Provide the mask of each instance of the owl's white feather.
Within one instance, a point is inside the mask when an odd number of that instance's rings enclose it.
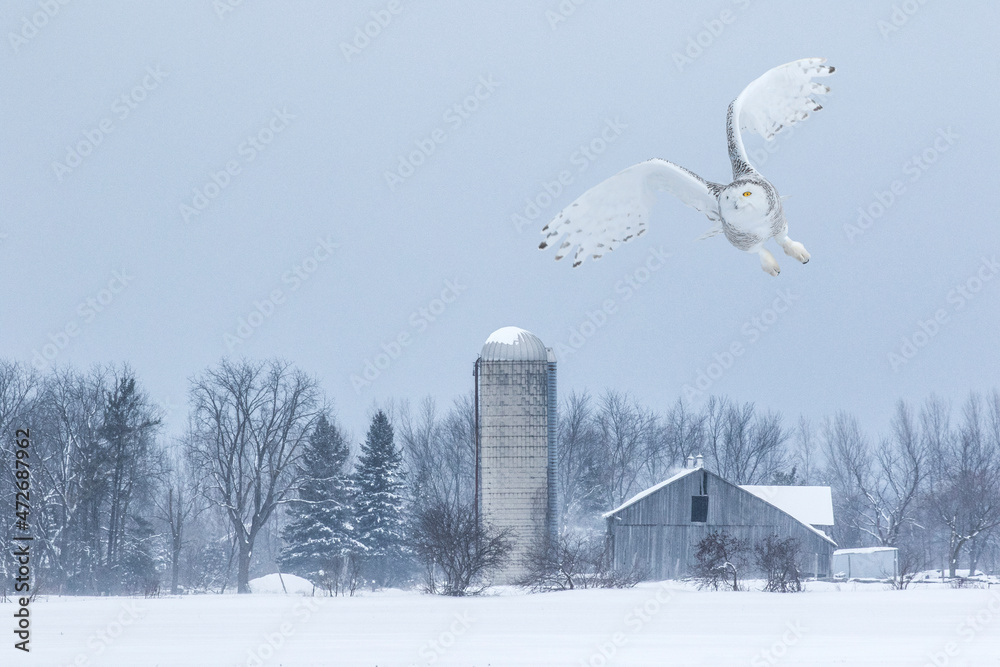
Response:
[[[795,61],[773,68],[746,86],[730,107],[730,116],[738,120],[736,126],[738,130],[756,133],[770,141],[783,129],[808,118],[809,114],[823,107],[811,96],[830,93],[830,87],[812,81],[813,77],[830,76],[836,69],[824,65],[826,58],[809,58]],[[739,158],[752,169],[743,144],[741,133],[737,130],[734,137],[730,137],[731,147],[734,139]],[[736,170],[736,157],[732,156],[734,163],[734,177],[738,177]]]
[[[720,221],[717,195],[722,186],[708,182],[683,167],[662,159],[651,159],[628,168],[609,178],[586,192],[559,213],[541,232],[547,237],[539,246],[542,250],[565,236],[557,251],[556,260],[560,259],[575,247],[573,266],[578,266],[587,255],[597,259],[620,244],[640,235],[646,231],[650,211],[657,191],[669,192],[691,207],[704,213],[713,221]]]
[[[830,92],[828,87],[811,81],[814,77],[831,75],[835,68],[825,66],[823,58],[807,58],[774,68],[749,84],[730,105],[727,120],[727,136],[734,181],[727,185],[710,182],[683,167],[662,159],[654,159],[629,167],[587,191],[563,210],[541,230],[546,239],[539,245],[541,249],[558,244],[555,260],[573,253],[573,267],[578,266],[589,256],[596,260],[610,250],[646,231],[656,191],[669,191],[686,204],[705,214],[714,224],[702,238],[724,233],[729,241],[740,250],[760,253],[763,270],[775,276],[779,271],[777,264],[762,243],[774,237],[787,253],[805,264],[810,257],[802,245],[789,239],[780,197],[775,188],[751,166],[743,144],[741,130],[756,133],[769,140],[784,128],[807,118],[810,113],[821,108],[812,96]]]

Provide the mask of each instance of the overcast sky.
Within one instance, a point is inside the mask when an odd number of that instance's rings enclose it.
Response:
[[[954,401],[998,385],[1000,290],[996,201],[1000,64],[995,46],[1000,4],[976,2],[624,1],[442,2],[123,2],[11,0],[2,4],[0,143],[3,191],[0,355],[39,365],[129,361],[153,398],[167,408],[170,433],[184,427],[188,379],[225,356],[284,357],[319,378],[343,423],[360,438],[375,402],[432,395],[443,407],[472,387],[472,364],[489,333],[506,324],[529,329],[558,352],[560,392],[616,387],[661,410],[686,393],[695,407],[711,392],[816,420],[842,409],[855,413],[872,429],[886,429],[895,400],[938,394]],[[767,144],[757,135],[746,139],[751,159],[784,196],[790,235],[806,245],[813,258],[805,267],[773,249],[784,270],[775,279],[721,237],[695,242],[711,223],[666,194],[656,204],[649,234],[575,270],[538,249],[540,226],[586,189],[633,163],[656,156],[672,160],[715,182],[731,180],[724,133],[726,107],[745,85],[775,65],[814,55],[837,67],[823,111]]]

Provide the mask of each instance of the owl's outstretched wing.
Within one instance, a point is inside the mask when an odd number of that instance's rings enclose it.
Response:
[[[735,180],[756,170],[750,164],[742,140],[741,131],[755,132],[769,141],[784,128],[807,118],[810,112],[821,110],[821,106],[812,96],[830,93],[830,87],[812,81],[813,77],[828,76],[835,71],[835,67],[823,65],[825,58],[807,58],[773,68],[749,84],[730,105],[727,118],[727,131],[729,150]]]
[[[706,214],[711,221],[721,221],[717,196],[723,186],[705,180],[683,167],[662,159],[653,159],[632,166],[609,178],[586,192],[564,209],[541,230],[546,239],[538,247],[544,250],[566,236],[558,247],[555,259],[560,260],[575,247],[573,266],[579,266],[588,255],[597,259],[620,244],[645,232],[651,206],[657,191],[666,191],[675,195],[684,203]]]

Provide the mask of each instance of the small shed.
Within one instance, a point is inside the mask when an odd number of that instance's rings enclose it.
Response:
[[[667,579],[685,577],[694,561],[698,543],[713,531],[724,532],[755,543],[771,535],[797,538],[801,546],[800,571],[807,576],[826,577],[830,575],[831,558],[837,544],[822,531],[775,504],[701,467],[688,467],[658,484],[640,493],[604,515],[615,566],[624,569],[640,563],[647,571],[650,579]],[[829,516],[821,514],[820,519],[832,521],[832,508]]]
[[[894,579],[899,575],[898,558],[898,548],[892,547],[867,547],[836,550],[833,555],[833,573],[837,576],[843,576],[849,579],[875,579],[879,580]]]

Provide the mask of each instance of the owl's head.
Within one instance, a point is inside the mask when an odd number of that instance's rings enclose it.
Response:
[[[756,183],[743,181],[731,184],[720,194],[720,203],[723,209],[735,210],[754,209],[762,213],[766,211],[769,206],[767,193],[762,185]]]

